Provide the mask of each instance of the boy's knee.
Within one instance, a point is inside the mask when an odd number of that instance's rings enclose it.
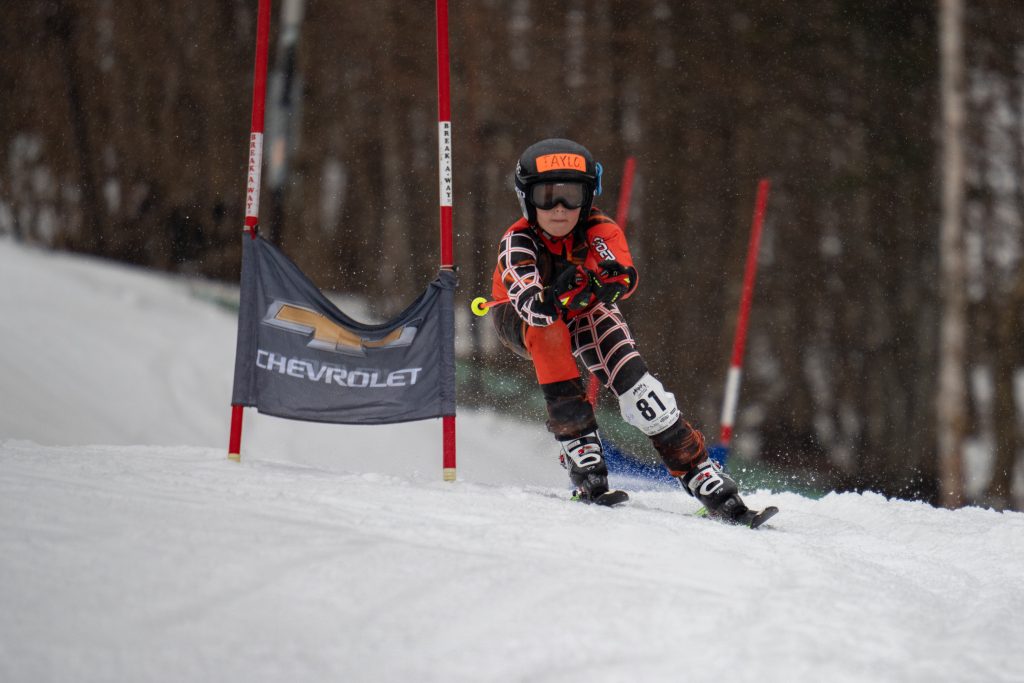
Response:
[[[620,412],[627,423],[639,429],[648,436],[653,436],[666,430],[681,418],[674,395],[665,389],[661,382],[649,373],[645,373],[630,387],[619,395]]]

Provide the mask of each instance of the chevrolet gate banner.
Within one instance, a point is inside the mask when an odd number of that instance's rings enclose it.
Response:
[[[262,413],[291,419],[350,424],[386,424],[455,414],[453,299],[456,276],[444,270],[403,313],[383,325],[368,325],[352,320],[335,307],[282,252],[260,237],[243,236],[241,299],[232,403],[256,408]]]

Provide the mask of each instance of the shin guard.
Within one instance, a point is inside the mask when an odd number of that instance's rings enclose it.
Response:
[[[684,475],[692,469],[695,464],[707,458],[707,454],[704,437],[700,431],[694,428],[685,420],[678,418],[676,422],[661,433],[651,436],[652,443],[671,475],[676,477]]]

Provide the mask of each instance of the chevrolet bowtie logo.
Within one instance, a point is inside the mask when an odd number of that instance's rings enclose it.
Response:
[[[270,307],[263,321],[265,324],[294,333],[313,336],[306,346],[320,350],[350,355],[366,356],[366,349],[398,348],[408,346],[412,343],[417,331],[415,324],[407,324],[378,339],[370,339],[331,320],[315,310],[291,304],[275,301]]]

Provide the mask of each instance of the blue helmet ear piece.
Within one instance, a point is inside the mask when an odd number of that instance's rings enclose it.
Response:
[[[518,187],[515,187],[515,189],[524,218],[530,221],[530,213],[528,203],[527,205],[526,193]]]
[[[596,181],[596,185],[594,193],[596,197],[602,194],[602,182],[603,166],[599,163],[595,163]]]

